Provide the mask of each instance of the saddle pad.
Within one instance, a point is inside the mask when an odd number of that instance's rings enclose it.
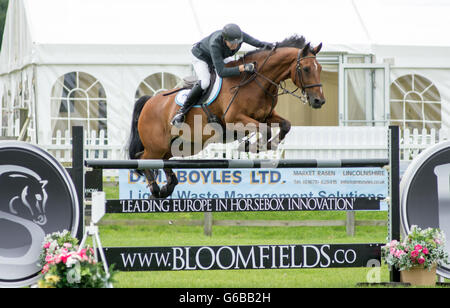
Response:
[[[222,78],[218,76],[217,77],[209,96],[205,99],[201,100],[200,102],[193,106],[193,107],[200,108],[202,104],[206,105],[207,106],[214,102],[220,92],[222,84]],[[175,103],[181,107],[184,103],[190,91],[190,89],[180,91],[176,96],[175,99]]]

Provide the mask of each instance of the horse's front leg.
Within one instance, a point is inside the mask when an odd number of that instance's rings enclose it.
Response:
[[[241,141],[238,150],[246,152],[258,152],[258,146],[257,142],[250,143],[250,137],[259,132],[259,128],[261,123],[254,119],[246,115],[240,114],[233,121],[226,124],[226,142],[229,142],[233,140],[237,140]]]
[[[256,153],[263,152],[268,150],[268,143],[272,138],[272,131],[270,126],[265,123],[259,123],[256,131],[253,136],[252,136],[245,141],[246,149],[247,147],[249,152]]]
[[[273,111],[271,116],[267,119],[267,123],[269,127],[270,132],[272,128],[279,127],[279,133],[272,137],[268,139],[267,148],[267,150],[276,150],[280,142],[284,139],[291,128],[291,123],[287,120],[283,118],[278,114],[274,111]]]

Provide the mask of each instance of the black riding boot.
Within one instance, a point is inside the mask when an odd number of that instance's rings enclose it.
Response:
[[[191,108],[193,106],[197,103],[201,96],[203,92],[203,90],[201,87],[200,82],[197,82],[191,90],[186,99],[183,105],[177,112],[173,118],[170,123],[174,126],[176,127],[180,127],[181,125],[185,120],[185,116]]]

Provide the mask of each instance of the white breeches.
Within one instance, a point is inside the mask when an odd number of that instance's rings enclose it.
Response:
[[[210,76],[208,64],[206,62],[199,59],[193,55],[192,56],[192,64],[195,72],[201,84],[201,88],[204,90],[208,88],[210,84]],[[234,60],[234,57],[231,57],[224,59],[224,63],[227,63]]]
[[[208,64],[205,62],[192,55],[192,64],[197,77],[201,84],[201,88],[204,90],[208,88],[210,83],[210,76]]]

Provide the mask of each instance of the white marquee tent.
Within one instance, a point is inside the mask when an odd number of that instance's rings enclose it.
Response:
[[[392,118],[401,124],[416,127],[450,127],[450,90],[450,37],[444,33],[450,28],[450,2],[443,0],[317,0],[313,1],[293,0],[268,1],[264,0],[227,1],[183,0],[148,1],[144,0],[11,0],[9,4],[0,59],[1,136],[18,136],[25,124],[28,140],[44,145],[50,145],[73,124],[83,124],[88,131],[107,131],[108,145],[125,145],[131,113],[136,96],[172,87],[184,77],[191,74],[189,51],[192,45],[204,36],[230,22],[238,23],[244,31],[262,40],[276,42],[296,33],[303,35],[314,44],[323,42],[324,47],[320,58],[326,69],[337,76],[335,99],[339,106],[336,112],[336,125],[351,125],[351,118],[369,124],[387,124]],[[375,73],[370,82],[367,73],[380,69],[382,74]],[[389,108],[393,104],[399,105],[396,110]],[[361,110],[362,116],[355,114],[355,110]],[[379,91],[382,82],[387,86]],[[369,99],[372,105],[364,106]]]

